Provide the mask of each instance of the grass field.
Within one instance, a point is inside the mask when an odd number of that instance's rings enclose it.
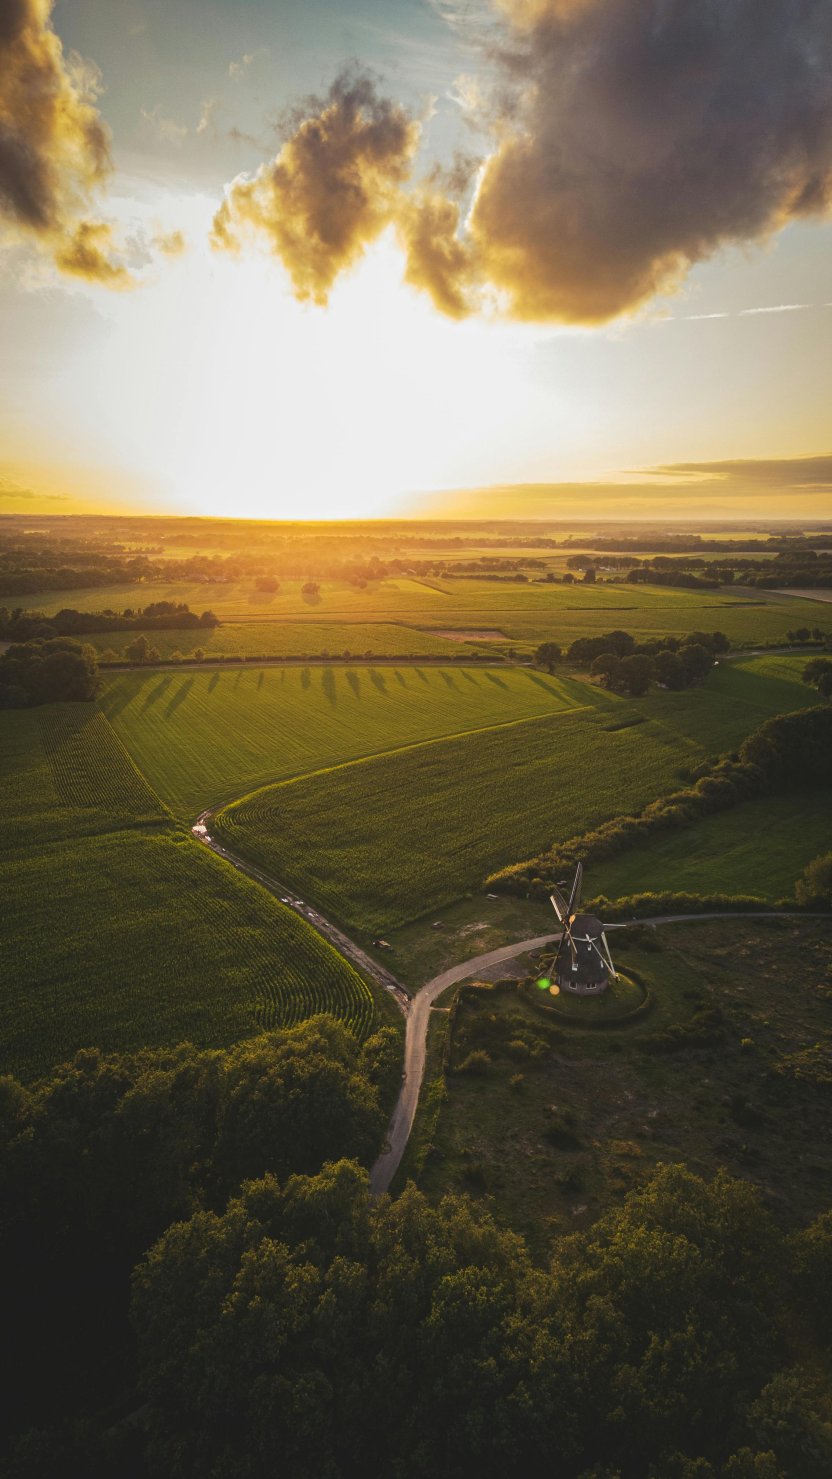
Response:
[[[600,701],[594,688],[517,669],[494,670],[433,667],[333,667],[279,668],[122,674],[108,678],[100,703],[121,740],[167,804],[183,819],[192,820],[203,808],[237,796],[258,785],[426,739],[560,711],[582,703]]]
[[[632,848],[616,858],[593,865],[591,872],[591,892],[613,898],[636,893],[663,890],[752,894],[770,901],[793,897],[794,882],[809,861],[832,848],[832,791],[817,791],[809,795],[800,792],[760,799],[705,819],[691,827]]]
[[[168,631],[150,630],[145,634],[163,659],[178,651],[185,657],[201,647],[206,655],[272,657],[367,655],[384,656],[443,656],[452,658],[459,649],[459,643],[412,627],[381,622],[326,624],[297,621],[258,621],[226,623],[218,627]],[[110,649],[121,655],[138,634],[135,630],[92,634],[88,639],[101,654]]]
[[[539,719],[420,746],[263,789],[223,810],[218,824],[229,844],[312,898],[351,927],[371,933],[392,929],[480,888],[487,873],[572,836],[618,813],[637,810],[684,780],[692,767],[733,747],[769,714],[806,705],[808,691],[798,680],[801,659],[768,657],[723,665],[713,671],[706,683],[681,693],[653,692],[642,700],[623,700],[589,685],[581,685],[588,705]]]
[[[0,715],[0,824],[5,865],[0,923],[2,1069],[31,1078],[83,1045],[124,1050],[188,1038],[201,1045],[222,1045],[263,1029],[329,1009],[362,1036],[378,1021],[380,1001],[350,965],[297,916],[182,832],[127,756],[102,711],[80,703]]]
[[[530,643],[552,639],[566,645],[577,637],[620,627],[640,636],[720,629],[738,646],[782,640],[788,629],[816,622],[827,628],[827,608],[806,600],[781,598],[768,592],[736,591],[700,592],[670,588],[607,583],[566,585],[483,581],[478,579],[422,580],[403,577],[384,581],[361,590],[346,584],[322,582],[318,597],[303,596],[300,581],[286,582],[275,595],[259,592],[250,584],[209,585],[184,583],[112,587],[89,591],[35,593],[26,597],[26,608],[53,613],[68,605],[83,610],[120,610],[160,600],[186,601],[197,613],[211,607],[224,622],[291,623],[308,622],[314,626],[396,624],[429,630],[498,628],[510,639]],[[249,646],[245,632],[235,636],[243,651],[261,652],[263,643]],[[332,641],[333,650],[351,644]]]
[[[459,1004],[446,1087],[434,1086],[429,1137],[417,1181],[432,1197],[459,1190],[487,1199],[500,1220],[528,1237],[543,1256],[552,1238],[592,1222],[613,1202],[648,1178],[658,1162],[684,1161],[700,1174],[711,1174],[716,1163],[758,1185],[782,1222],[803,1222],[827,1206],[832,1161],[829,1094],[805,1092],[781,1075],[791,1056],[819,1044],[832,1051],[832,943],[825,921],[770,920],[693,923],[663,928],[649,951],[617,934],[614,944],[624,970],[633,970],[652,993],[653,1009],[623,1026],[589,1032],[543,1015],[517,992],[466,992]],[[475,1072],[459,1071],[474,1050],[488,1055]]]

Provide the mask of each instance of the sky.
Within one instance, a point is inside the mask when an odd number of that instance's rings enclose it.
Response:
[[[832,5],[820,0],[242,0],[0,0],[0,512],[134,511],[276,518],[440,516],[696,519],[832,519]]]

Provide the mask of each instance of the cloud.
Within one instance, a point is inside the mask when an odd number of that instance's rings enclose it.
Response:
[[[261,167],[253,177],[239,176],[230,186],[213,222],[212,243],[217,250],[238,250],[244,238],[253,234],[262,236],[289,273],[297,298],[324,304],[338,274],[353,264],[395,216],[419,140],[421,126],[402,108],[379,95],[371,78],[352,69],[338,76],[324,100],[310,100],[276,158]]]
[[[0,217],[7,239],[32,239],[48,251],[62,270],[120,287],[126,271],[108,256],[111,245],[106,225],[87,218],[93,195],[110,175],[109,133],[96,108],[102,82],[97,67],[72,53],[67,58],[50,21],[52,0],[0,0]]]
[[[157,103],[151,111],[140,107],[140,116],[148,131],[161,141],[178,147],[182,145],[188,134],[188,125],[180,123],[164,114],[161,104]]]
[[[832,206],[832,7],[827,0],[496,0],[487,22],[480,7],[432,2],[451,24],[475,36],[486,64],[487,89],[458,84],[459,105],[473,110],[487,140],[468,214],[421,182],[406,190],[417,126],[365,81],[340,79],[316,117],[308,117],[275,161],[251,181],[234,182],[217,220],[216,240],[238,242],[243,222],[267,229],[297,284],[310,280],[306,294],[323,301],[335,277],[388,219],[395,219],[408,257],[406,275],[449,314],[483,311],[495,302],[510,319],[593,325],[633,312],[656,296],[674,291],[692,267],[728,245],[762,243],[791,221],[823,216]],[[357,250],[343,252],[341,234],[324,229],[327,216],[357,225],[344,230]],[[371,168],[368,132],[394,140]],[[279,245],[283,217],[292,241]]]
[[[111,226],[101,221],[81,220],[70,232],[66,233],[55,249],[54,260],[59,269],[65,274],[90,281],[95,281],[116,289],[125,290],[135,286],[135,281],[125,266],[112,260],[113,245]]]
[[[214,124],[214,115],[219,105],[217,99],[207,99],[202,102],[199,118],[195,129],[196,135],[203,135],[213,130]]]
[[[184,234],[181,230],[176,229],[168,232],[158,232],[153,238],[153,246],[164,255],[171,258],[181,256],[187,250],[187,243]]]
[[[29,501],[33,500],[56,501],[68,501],[65,495],[37,493],[30,488],[23,488],[15,484],[0,480],[0,501]]]
[[[813,0],[720,0],[719,4],[681,0],[503,0],[511,31],[500,56],[505,74],[514,81],[515,108],[496,150],[485,164],[468,226],[487,279],[505,292],[512,317],[596,324],[633,310],[655,295],[674,289],[691,266],[729,243],[761,241],[791,220],[824,213],[832,201],[832,7]]]
[[[797,489],[832,492],[832,454],[789,458],[739,459],[710,462],[691,462],[670,464],[649,469],[653,475],[682,482],[687,486],[692,481],[719,479],[730,482],[732,492],[765,488],[788,490]]]
[[[228,66],[228,76],[235,81],[241,80],[258,58],[269,56],[269,48],[264,46],[252,52],[244,54],[240,59],[232,60]]]

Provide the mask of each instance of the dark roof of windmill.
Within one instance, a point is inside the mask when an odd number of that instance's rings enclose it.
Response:
[[[587,936],[591,940],[599,940],[603,927],[601,923],[594,915],[579,913],[572,917],[571,928],[577,954],[577,970],[573,971],[568,943],[565,937],[558,951],[556,974],[558,978],[567,984],[599,985],[607,979],[609,973],[606,963],[595,946],[587,942]]]
[[[578,913],[572,916],[571,925],[573,936],[590,936],[595,939],[600,936],[603,930],[603,925],[597,917],[587,913]]]

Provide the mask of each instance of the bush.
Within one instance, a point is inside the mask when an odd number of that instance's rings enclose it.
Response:
[[[476,1076],[486,1076],[493,1062],[487,1051],[480,1049],[476,1049],[469,1053],[467,1057],[459,1064],[457,1072],[470,1074]]]

